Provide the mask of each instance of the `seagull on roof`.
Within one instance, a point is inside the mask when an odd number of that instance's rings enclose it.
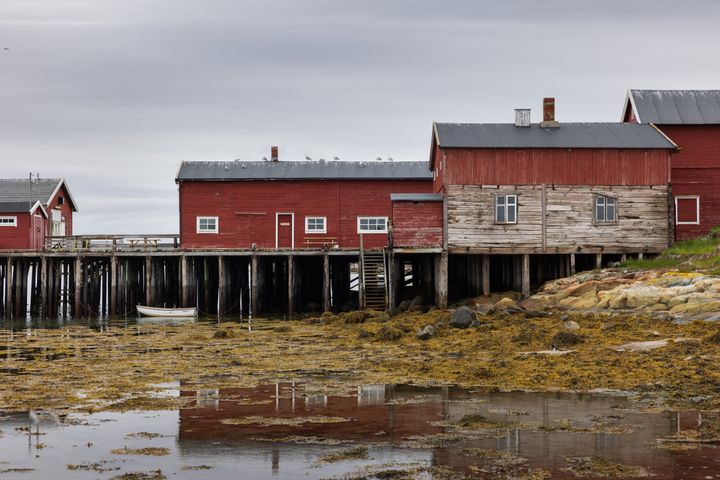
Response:
[[[335,156],[333,158],[334,161],[340,161],[339,157]]]
[[[378,161],[382,161],[382,158],[381,157],[377,157],[376,160]]]
[[[308,156],[305,156],[305,159],[309,161],[312,161],[312,158]]]

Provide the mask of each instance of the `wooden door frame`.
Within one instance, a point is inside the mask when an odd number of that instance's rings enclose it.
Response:
[[[294,250],[295,246],[295,234],[294,230],[295,226],[295,212],[276,212],[276,217],[275,246],[275,250],[279,250],[279,217],[282,215],[291,215],[291,250]]]

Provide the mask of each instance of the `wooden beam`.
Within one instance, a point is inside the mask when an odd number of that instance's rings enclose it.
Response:
[[[486,255],[482,255],[482,293],[486,296],[490,295],[490,255],[484,254]]]
[[[288,294],[288,318],[292,319],[295,313],[295,259],[293,255],[289,255],[287,258]]]
[[[323,311],[331,311],[331,300],[330,277],[330,268],[329,257],[326,253],[323,256]]]
[[[522,275],[521,285],[522,293],[523,297],[530,297],[530,258],[529,254],[522,254]]]
[[[574,253],[571,253],[570,256],[570,273],[571,275],[575,275],[576,273],[576,257]]]
[[[448,302],[448,255],[447,251],[445,251],[435,258],[436,262],[435,289],[435,303],[437,308],[447,308]]]
[[[601,253],[597,253],[596,256],[596,269],[601,269],[602,267],[602,255]]]
[[[259,288],[258,281],[259,277],[258,272],[258,257],[255,253],[251,257],[251,296],[250,300],[251,306],[251,312],[252,316],[256,317],[258,316],[259,298]]]

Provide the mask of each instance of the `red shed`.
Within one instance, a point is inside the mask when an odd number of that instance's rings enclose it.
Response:
[[[27,202],[0,202],[0,250],[42,250],[45,241],[47,222],[47,213],[40,202],[31,203]]]
[[[681,149],[672,159],[672,189],[675,205],[675,236],[677,240],[692,238],[706,234],[712,227],[720,226],[720,90],[630,90],[627,95],[623,116],[625,122],[656,125]]]
[[[30,179],[0,179],[0,201],[13,202],[40,202],[47,212],[49,221],[46,230],[48,235],[72,235],[73,229],[73,215],[77,210],[77,205],[70,191],[64,178],[34,178]]]
[[[268,161],[264,162],[235,162],[182,162],[176,179],[179,189],[181,247],[195,249],[215,248],[234,249],[252,248],[285,250],[330,248],[357,249],[362,232],[365,248],[386,247],[388,227],[392,212],[390,194],[395,193],[429,193],[432,187],[432,173],[423,162]]]

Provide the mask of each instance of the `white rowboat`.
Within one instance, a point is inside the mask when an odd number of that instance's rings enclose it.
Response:
[[[154,317],[171,317],[175,318],[180,317],[197,317],[197,308],[194,307],[190,308],[165,308],[137,305],[136,307],[138,312],[142,315]]]

